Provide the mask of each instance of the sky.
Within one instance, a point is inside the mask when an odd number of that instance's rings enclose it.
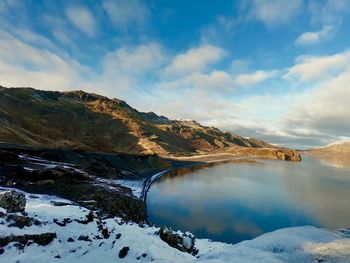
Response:
[[[175,119],[194,119],[205,125],[214,126],[243,136],[260,138],[274,144],[301,149],[324,145],[335,141],[350,140],[350,0],[191,0],[106,0],[82,1],[0,0],[0,85],[7,87],[32,87],[37,89],[65,91],[70,90],[82,90],[124,100],[133,107],[141,111],[150,111]]]

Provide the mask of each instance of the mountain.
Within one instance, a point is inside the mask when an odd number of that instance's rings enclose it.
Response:
[[[32,88],[6,88],[0,86],[0,142],[39,146],[110,152],[143,153],[154,153],[164,156],[178,156],[224,152],[235,153],[243,153],[247,152],[251,155],[272,154],[278,159],[290,159],[288,154],[283,148],[276,151],[276,147],[261,140],[250,138],[245,138],[229,132],[223,132],[216,128],[203,126],[196,121],[186,120],[171,120],[163,116],[159,116],[152,112],[146,113],[138,111],[123,101],[81,91],[61,92],[36,90]]]
[[[313,154],[324,154],[343,155],[350,155],[350,141],[338,141],[340,142],[335,142],[325,146],[308,150],[307,152]]]

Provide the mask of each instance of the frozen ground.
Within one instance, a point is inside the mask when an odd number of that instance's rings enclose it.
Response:
[[[200,262],[344,262],[350,262],[350,231],[346,230],[333,232],[308,226],[282,229],[261,236],[252,240],[243,242],[233,245],[203,240],[196,240],[196,247],[200,250],[197,257],[181,252],[167,245],[154,233],[159,229],[154,227],[141,227],[137,224],[123,223],[121,218],[105,219],[100,222],[107,228],[110,234],[109,238],[103,238],[98,228],[98,218],[87,224],[79,223],[73,219],[83,220],[90,211],[75,205],[66,200],[46,195],[32,195],[26,194],[27,198],[26,211],[28,215],[46,223],[40,226],[32,226],[21,229],[14,227],[9,227],[7,222],[0,218],[0,238],[11,234],[18,235],[30,233],[34,234],[54,231],[57,235],[57,239],[45,246],[40,246],[36,244],[32,244],[21,249],[17,248],[14,243],[8,244],[4,249],[4,253],[0,255],[0,262],[6,263],[17,262],[82,262],[86,263],[93,262]],[[73,221],[61,227],[52,220],[63,221],[66,217]],[[123,258],[119,258],[119,251],[124,247],[130,247],[127,255]],[[72,205],[54,206],[53,201],[69,203]],[[78,240],[79,236],[87,236],[90,241]],[[70,237],[75,242],[67,242]],[[5,212],[2,208],[0,212]]]

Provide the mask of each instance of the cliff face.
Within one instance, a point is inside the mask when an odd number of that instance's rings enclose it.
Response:
[[[268,155],[274,155],[273,150],[277,148],[256,138],[248,139],[232,133],[223,132],[216,128],[203,126],[195,121],[173,120],[151,113],[138,112],[123,101],[81,91],[65,92],[57,92],[36,90],[31,88],[8,88],[0,87],[0,142],[52,147],[57,147],[110,152],[143,153],[151,154],[155,153],[164,156],[177,156],[229,151],[233,153],[236,148],[243,154],[246,148],[253,149],[265,148]],[[258,156],[263,155],[264,151],[259,150],[254,154]],[[286,159],[290,158],[278,155],[277,159]],[[248,152],[253,153],[254,149]]]

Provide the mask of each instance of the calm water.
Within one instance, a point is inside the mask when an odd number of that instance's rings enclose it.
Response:
[[[350,166],[349,159],[339,160],[312,159],[305,157],[303,161],[298,163],[279,161],[271,161],[259,160],[257,164],[253,162],[233,163],[227,163],[200,169],[187,169],[174,173],[166,175],[152,185],[147,197],[148,221],[160,226],[168,225],[176,230],[191,231],[198,237],[233,243],[253,238],[263,233],[285,227],[305,225],[311,225],[333,229],[350,227]]]

